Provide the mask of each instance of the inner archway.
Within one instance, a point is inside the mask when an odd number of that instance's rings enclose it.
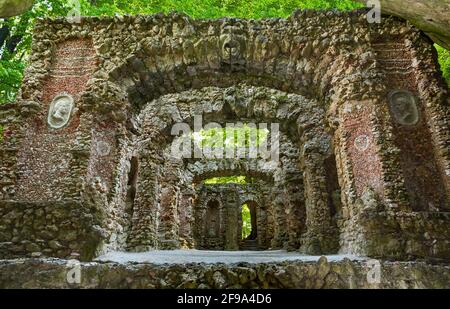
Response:
[[[247,201],[242,204],[241,211],[242,218],[241,225],[242,239],[240,245],[240,250],[252,250],[252,251],[260,249],[258,238],[258,210],[257,203],[253,201]]]
[[[242,218],[242,241],[251,240],[256,240],[257,236],[257,218],[256,213],[257,209],[256,207],[256,203],[252,201],[248,201],[248,202],[243,203],[241,212]]]
[[[181,247],[212,250],[240,250],[242,243],[242,206],[245,201],[254,201],[258,204],[252,230],[257,231],[256,240],[258,249],[284,249],[297,250],[302,245],[308,251],[309,243],[331,230],[327,208],[319,217],[315,215],[317,202],[326,197],[314,188],[320,184],[311,180],[316,173],[322,173],[313,163],[328,154],[330,138],[322,129],[321,107],[315,102],[293,94],[288,94],[275,90],[243,84],[225,89],[210,87],[161,97],[149,103],[144,107],[139,116],[140,134],[135,143],[139,150],[137,154],[146,161],[141,164],[140,175],[150,175],[151,180],[139,185],[140,192],[154,192],[154,196],[137,195],[136,208],[142,209],[142,215],[137,211],[128,240],[130,248],[138,248],[143,243],[159,248],[174,248]],[[220,229],[219,237],[215,237],[206,231],[208,203],[212,199],[219,201]],[[230,177],[245,176],[255,181],[243,184],[239,181],[232,183],[210,182],[210,178]],[[311,143],[305,143],[311,134],[320,136]],[[150,217],[156,223],[149,228],[145,217]],[[149,229],[143,234],[141,225]],[[322,226],[316,232],[316,226]],[[147,215],[149,208],[152,214]]]

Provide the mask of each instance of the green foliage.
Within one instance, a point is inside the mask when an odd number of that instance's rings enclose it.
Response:
[[[83,13],[87,15],[102,15],[127,14],[151,14],[161,12],[168,13],[173,11],[182,12],[194,18],[216,18],[228,16],[231,17],[250,18],[254,19],[272,17],[287,17],[296,9],[300,8],[329,9],[337,8],[335,9],[346,10],[361,7],[362,5],[350,0],[243,0],[191,0],[187,1],[181,0],[131,0],[127,1],[119,0],[98,0],[91,3],[87,1],[82,1]]]
[[[207,184],[225,184],[229,183],[244,184],[250,183],[254,180],[250,179],[246,176],[225,176],[223,177],[215,177],[207,179],[202,183]]]
[[[24,61],[17,59],[13,59],[9,60],[0,60],[0,103],[14,101],[18,90],[20,87],[22,82],[25,65]]]
[[[24,69],[25,69],[32,41],[32,34],[33,28],[36,18],[45,17],[66,16],[72,7],[66,0],[36,0],[32,9],[22,15],[12,18],[0,20],[0,38],[6,34],[5,40],[0,42],[0,104],[14,100],[22,82]]]
[[[449,86],[450,84],[450,51],[445,49],[439,45],[435,44],[435,46],[438,52],[439,61],[441,68],[442,73],[448,84]]]
[[[251,215],[250,210],[247,204],[243,204],[242,209],[242,239],[246,239],[251,233],[252,229],[251,222]]]
[[[4,128],[1,124],[0,126],[0,144],[2,142],[4,137],[3,136],[4,132]]]
[[[232,150],[238,147],[260,146],[266,141],[269,133],[268,129],[259,129],[255,127],[251,127],[247,124],[243,124],[242,127],[213,128],[208,130],[201,130],[198,134],[194,133],[193,137],[197,144],[203,148],[208,147],[212,149],[216,147],[224,147]]]

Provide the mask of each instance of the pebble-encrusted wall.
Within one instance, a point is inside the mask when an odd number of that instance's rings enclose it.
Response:
[[[36,26],[29,68],[17,102],[0,106],[0,123],[4,128],[0,146],[0,252],[2,257],[22,255],[79,256],[88,259],[108,250],[123,249],[133,250],[164,249],[195,246],[195,184],[209,176],[245,170],[245,167],[194,173],[195,160],[175,160],[167,154],[172,142],[171,128],[174,123],[185,122],[191,125],[194,115],[202,115],[204,122],[279,122],[282,137],[280,159],[273,170],[255,169],[255,174],[274,184],[267,217],[270,247],[291,249],[314,254],[341,252],[395,259],[450,258],[450,145],[448,89],[438,73],[436,54],[429,39],[405,22],[384,16],[381,24],[368,24],[364,11],[334,12],[297,11],[287,19],[243,20],[228,18],[217,20],[194,20],[181,14],[107,18],[82,18],[78,24],[63,19],[39,21]],[[73,228],[75,236],[64,238]],[[62,212],[60,205],[73,205]]]

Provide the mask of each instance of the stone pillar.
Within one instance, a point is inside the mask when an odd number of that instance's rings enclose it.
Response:
[[[303,231],[305,222],[303,213],[305,209],[304,196],[303,181],[301,175],[294,175],[288,179],[291,184],[287,185],[285,194],[286,198],[286,215],[288,247],[286,248],[289,250],[297,250],[300,246],[300,240],[302,231]]]
[[[313,135],[315,139],[309,139],[303,146],[301,156],[301,163],[304,175],[306,218],[306,232],[302,235],[301,246],[301,251],[308,254],[328,254],[337,252],[337,232],[332,222],[329,205],[329,199],[327,191],[327,175],[325,165],[325,160],[330,146],[330,142],[327,135]]]
[[[286,200],[282,190],[279,188],[272,190],[273,201],[272,199],[273,219],[274,224],[273,229],[273,237],[271,241],[271,247],[275,249],[284,248],[285,243],[287,240],[287,233],[286,210]]]
[[[179,226],[179,242],[181,248],[186,248],[193,249],[195,246],[194,237],[193,233],[195,220],[194,219],[194,194],[190,190],[186,190],[181,192],[178,208]]]
[[[177,205],[179,196],[179,192],[177,187],[171,184],[163,183],[161,189],[160,212],[158,230],[158,235],[159,241],[158,248],[163,249],[175,249],[180,247],[178,232],[178,214]]]
[[[267,244],[266,240],[267,238],[268,220],[268,216],[267,207],[264,200],[263,196],[259,201],[262,203],[257,205],[257,236],[258,244],[260,248],[267,248]]]
[[[180,191],[177,185],[179,183],[179,179],[178,175],[180,162],[171,158],[166,158],[162,173],[160,177],[161,192],[160,193],[160,210],[158,230],[159,243],[158,247],[162,249],[175,249],[180,247],[179,238],[179,227],[178,206],[180,195]]]
[[[384,202],[391,191],[397,189],[396,206],[400,205],[404,195],[397,185],[398,181],[389,184],[389,190],[387,190],[386,183],[387,178],[392,180],[400,177],[399,171],[394,169],[388,171],[383,168],[388,163],[383,160],[383,151],[388,150],[390,155],[385,158],[391,162],[396,160],[395,151],[392,151],[391,144],[388,139],[384,139],[380,127],[383,122],[383,118],[378,118],[374,108],[374,101],[350,101],[342,103],[337,109],[336,116],[339,120],[334,136],[334,146],[339,182],[341,189],[342,213],[342,219],[340,239],[340,249],[341,253],[365,254],[368,241],[366,227],[370,222],[364,217],[371,213],[375,213],[383,207]],[[379,142],[383,139],[384,143]]]
[[[139,183],[136,189],[136,195],[131,223],[131,230],[127,242],[129,250],[136,251],[144,251],[157,248],[157,227],[159,211],[158,199],[160,192],[159,185],[160,161],[156,160],[154,151],[147,151],[139,155],[139,178],[142,179]]]
[[[241,215],[241,210],[242,204],[237,192],[231,189],[227,194],[222,195],[223,206],[225,215],[223,220],[224,224],[225,232],[225,250],[239,250],[239,245],[241,238],[241,231],[239,228],[239,223],[242,220]]]
[[[272,240],[274,239],[275,231],[274,232],[275,227],[274,214],[274,209],[272,201],[269,201],[266,203],[267,207],[267,219],[266,238],[266,246],[269,248],[273,247],[272,246]]]
[[[193,222],[192,231],[194,242],[194,249],[201,249],[204,244],[204,236],[202,232],[203,222],[203,218],[205,214],[205,197],[204,193],[203,186],[197,185],[195,194],[193,200]]]
[[[435,57],[430,58],[428,53],[418,52],[412,48],[412,55],[414,59],[414,63],[417,64],[416,72],[417,88],[418,94],[423,103],[428,123],[431,133],[433,141],[432,142],[437,163],[446,191],[446,202],[442,205],[441,210],[446,211],[450,211],[450,133],[449,126],[450,120],[449,95],[448,88],[444,80],[435,77],[438,69],[438,64]],[[423,37],[418,37],[416,44],[420,44],[422,48],[427,49],[429,52],[434,53],[433,48]]]
[[[8,103],[10,104],[0,104],[0,200],[7,200],[13,198],[16,190],[15,186],[17,181],[17,171],[16,173],[17,156],[19,143],[23,137],[23,116],[18,104]],[[35,103],[35,109],[39,109],[39,105]]]

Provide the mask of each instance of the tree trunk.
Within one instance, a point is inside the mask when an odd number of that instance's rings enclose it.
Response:
[[[445,48],[450,50],[450,0],[380,0],[382,13],[393,15],[404,18],[426,33],[434,42]],[[355,0],[357,1],[366,4],[368,0]]]
[[[0,18],[12,17],[13,16],[19,15],[25,12],[31,8],[33,4],[34,0],[0,0]]]

